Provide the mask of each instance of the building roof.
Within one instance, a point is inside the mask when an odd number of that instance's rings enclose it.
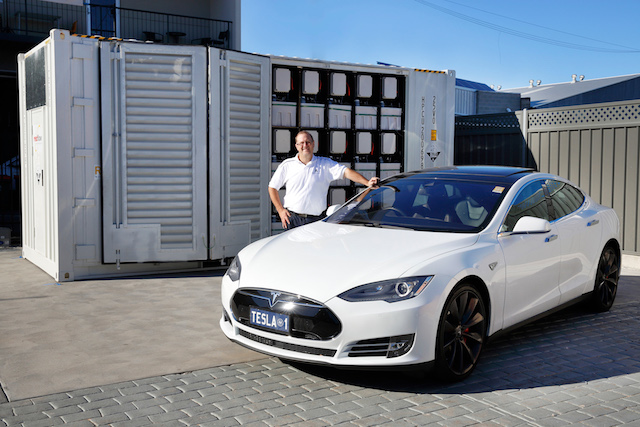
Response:
[[[530,98],[530,107],[550,107],[574,105],[579,105],[584,103],[609,102],[639,98],[639,94],[634,94],[635,90],[630,91],[628,87],[640,87],[640,73],[631,75],[585,80],[578,79],[574,82],[551,84],[541,84],[537,86],[501,90],[501,92],[520,93],[522,98]],[[619,95],[615,92],[625,92]]]
[[[468,88],[469,89],[484,91],[493,91],[493,89],[487,85],[483,83],[480,83],[462,79],[458,78],[456,78],[456,87]]]

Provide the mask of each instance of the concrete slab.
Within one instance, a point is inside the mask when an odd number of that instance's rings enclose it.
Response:
[[[59,284],[33,264],[22,258],[20,249],[0,249],[0,383],[10,401],[118,382],[256,360],[266,357],[231,342],[220,331],[218,324],[221,315],[220,284],[223,271],[217,271],[131,278],[81,281]]]

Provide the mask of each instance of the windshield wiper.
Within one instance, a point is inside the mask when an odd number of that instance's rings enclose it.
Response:
[[[386,224],[378,222],[366,221],[355,221],[344,222],[340,224],[342,224],[369,227],[374,228],[378,228],[401,229],[407,229],[407,228],[411,229],[412,227],[408,226],[394,225]]]

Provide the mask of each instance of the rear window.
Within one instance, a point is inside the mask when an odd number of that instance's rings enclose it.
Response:
[[[583,193],[578,189],[567,183],[553,180],[547,180],[546,185],[549,191],[552,203],[554,218],[552,219],[559,219],[575,211],[583,204],[585,197]]]

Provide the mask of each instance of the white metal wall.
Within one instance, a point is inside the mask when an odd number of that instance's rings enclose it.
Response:
[[[99,118],[98,114],[99,86],[97,62],[97,41],[88,39],[71,38],[67,31],[53,30],[50,37],[18,60],[20,89],[21,146],[23,218],[23,256],[33,262],[57,280],[74,280],[77,269],[101,262],[100,188]],[[25,62],[27,57],[38,53],[46,55],[42,70],[45,74],[46,104],[27,110]]]
[[[269,57],[221,50],[211,48],[210,53],[210,151],[211,197],[210,226],[211,238],[210,257],[214,259],[232,256],[248,243],[268,235],[269,229],[268,221],[269,205],[266,188],[269,177],[269,122],[270,118],[269,101],[270,76]]]
[[[104,261],[108,263],[126,262],[206,260],[207,197],[206,84],[206,48],[199,46],[182,46],[178,49],[168,46],[113,42],[102,42],[101,46],[103,188],[104,248]]]

